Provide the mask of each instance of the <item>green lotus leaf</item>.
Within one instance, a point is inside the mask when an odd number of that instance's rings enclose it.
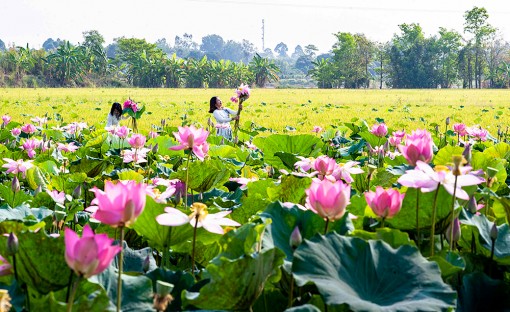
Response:
[[[453,163],[453,158],[452,160],[453,155],[462,155],[464,148],[463,148],[459,146],[455,146],[447,145],[439,150],[437,154],[434,157],[433,161],[434,165],[452,165]]]
[[[420,310],[429,311],[440,311],[454,308],[456,303],[456,293],[442,281],[439,269],[436,263],[427,261],[416,248],[406,245],[394,249],[385,242],[372,240],[366,241],[353,237],[345,237],[335,233],[330,233],[325,236],[317,236],[309,240],[305,240],[295,252],[292,269],[297,285],[302,286],[310,282],[316,285],[326,304],[335,306],[346,304],[354,311],[416,311],[418,306]]]
[[[279,168],[284,168],[286,167],[280,158],[275,154],[278,152],[283,152],[299,156],[310,157],[314,157],[318,156],[323,142],[317,137],[310,135],[288,135],[274,134],[267,137],[256,137],[253,142],[264,154],[264,160],[269,164]]]

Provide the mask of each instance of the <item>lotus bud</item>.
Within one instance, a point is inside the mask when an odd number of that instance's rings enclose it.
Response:
[[[487,176],[487,185],[489,188],[492,187],[493,183],[496,182],[496,175],[499,171],[498,169],[491,167],[487,167],[487,172],[486,170]]]
[[[159,144],[157,142],[152,149],[152,151],[154,154],[158,153],[159,148]]]
[[[170,293],[173,289],[174,285],[172,284],[161,281],[158,280],[156,286],[156,294],[154,294],[153,307],[155,309],[158,311],[165,311],[167,308],[168,304],[172,302],[173,298]]]
[[[142,264],[142,268],[144,273],[147,273],[149,271],[150,265],[150,259],[149,255],[147,255]]]
[[[469,200],[467,205],[467,209],[470,213],[475,214],[477,211],[477,202],[475,197],[473,196],[471,196]]]
[[[73,220],[74,224],[78,224],[79,220],[78,218],[78,214],[76,212],[73,217]]]
[[[447,117],[445,122],[447,126],[450,124],[450,117]]]
[[[454,166],[453,167],[452,174],[456,176],[462,175],[461,174],[461,170],[460,170],[463,158],[463,156],[461,155],[453,155],[452,158]]]
[[[301,243],[302,241],[302,237],[298,226],[296,226],[292,232],[290,238],[289,243],[292,249],[296,249]]]
[[[224,145],[224,137],[222,137],[220,144],[220,145]]]
[[[82,188],[81,184],[79,185],[73,190],[72,197],[75,199],[77,199],[81,197],[82,193]]]
[[[162,127],[165,127],[166,123],[166,119],[161,119],[161,123]]]
[[[466,160],[468,164],[470,163],[472,156],[471,150],[471,146],[468,142],[465,147],[462,155]]]
[[[45,132],[42,136],[42,141],[45,142],[47,141],[47,137]]]
[[[455,218],[453,222],[453,229],[451,223],[446,230],[446,238],[449,243],[452,244],[452,242],[450,242],[450,238],[451,238],[453,242],[457,242],[460,240],[461,234],[460,222],[458,218]]]
[[[17,253],[19,249],[19,242],[17,237],[12,231],[9,235],[7,242],[7,255],[10,256],[11,256]]]
[[[498,229],[496,223],[493,223],[493,225],[490,232],[490,236],[493,241],[495,241],[497,239],[498,235]]]
[[[62,211],[54,211],[54,217],[57,222],[63,221],[66,216],[66,213]]]
[[[368,172],[368,176],[371,177],[373,173],[377,170],[377,167],[373,165],[369,164],[368,166],[367,164]]]
[[[12,181],[11,186],[11,190],[15,193],[19,192],[20,190],[20,184],[18,178],[15,176]]]

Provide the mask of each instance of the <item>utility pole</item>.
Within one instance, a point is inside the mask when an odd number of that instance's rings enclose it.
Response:
[[[264,34],[265,30],[264,25],[264,19],[262,19],[262,52],[266,51],[265,50]]]

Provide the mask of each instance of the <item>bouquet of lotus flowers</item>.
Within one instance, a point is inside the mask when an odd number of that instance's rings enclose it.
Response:
[[[248,85],[242,84],[235,90],[236,94],[230,98],[233,103],[237,103],[239,104],[237,114],[239,117],[242,110],[242,105],[240,105],[250,97],[250,93],[251,91]],[[234,128],[234,135],[237,139],[237,130],[238,132],[240,118],[239,118],[235,121]]]
[[[123,103],[123,114],[127,113],[131,118],[131,123],[133,131],[136,133],[138,132],[137,123],[137,119],[140,119],[145,110],[145,106],[140,107],[137,103],[130,99],[129,99]]]

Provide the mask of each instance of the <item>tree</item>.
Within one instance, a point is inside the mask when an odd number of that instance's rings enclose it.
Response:
[[[67,86],[79,79],[83,75],[85,66],[84,61],[85,55],[83,46],[73,46],[69,41],[65,41],[64,44],[60,45],[53,54],[49,55],[47,59],[56,80],[62,86]]]
[[[368,60],[365,66],[365,59],[360,48],[360,42],[363,36],[340,32],[336,34],[337,40],[333,47],[333,62],[340,84],[346,88],[357,88],[363,85],[366,85],[368,78]]]
[[[84,32],[83,31],[84,41],[82,45],[85,51],[86,60],[85,64],[88,70],[100,74],[105,74],[107,70],[108,60],[106,52],[103,46],[105,41],[103,37],[99,32],[95,30],[88,31]]]
[[[278,43],[274,49],[274,50],[277,54],[279,57],[284,58],[288,57],[287,52],[288,52],[288,48],[286,44],[282,42],[281,42],[279,43]]]
[[[58,37],[56,41],[51,38],[49,38],[43,43],[42,47],[47,51],[53,51],[57,49],[60,45],[64,44],[65,41],[61,41]]]
[[[388,74],[389,60],[389,51],[390,47],[389,43],[376,43],[375,62],[375,71],[379,78],[379,88],[381,89],[383,88],[383,84],[386,80]]]
[[[475,88],[481,88],[481,83],[483,71],[483,59],[481,58],[482,50],[483,45],[484,45],[489,37],[495,33],[496,29],[490,25],[487,21],[489,16],[485,8],[479,8],[475,6],[472,10],[465,12],[464,17],[465,18],[464,31],[470,33],[474,35],[475,42],[474,46],[475,52],[475,64],[474,68],[475,80]]]
[[[254,56],[256,52],[254,44],[247,40],[243,39],[242,43],[243,49],[242,47],[243,55],[243,62],[245,62],[245,64],[248,64],[249,60],[250,62],[253,56]]]
[[[214,34],[210,35],[207,35],[202,38],[202,42],[200,46],[200,51],[201,51],[207,54],[208,53],[212,53],[214,52],[219,54],[223,49],[225,43],[222,37],[218,35]]]
[[[318,49],[315,45],[311,44],[308,45],[304,47],[304,51],[305,55],[306,55],[313,59],[314,55],[315,57],[315,52],[319,50]]]
[[[165,38],[160,38],[162,39],[158,39],[155,44],[160,49],[165,53],[168,55],[172,55],[173,51],[169,44],[166,40]]]
[[[275,81],[279,81],[278,72],[280,71],[273,61],[266,58],[261,57],[259,54],[255,54],[251,62],[249,63],[249,67],[255,77],[255,82],[258,87],[264,87],[266,83]]]
[[[228,40],[223,47],[222,56],[222,58],[226,60],[230,60],[234,62],[239,62],[244,59],[243,45],[240,43],[236,42],[232,40]]]
[[[312,62],[313,68],[307,73],[316,80],[319,88],[328,89],[332,88],[334,80],[335,79],[334,74],[333,67],[330,62],[330,59],[324,58],[318,58],[317,61]]]
[[[175,37],[174,46],[175,52],[178,58],[179,57],[184,58],[188,57],[191,51],[195,51],[198,50],[198,45],[197,43],[193,41],[193,36],[190,34],[185,33],[182,38],[178,36]]]
[[[459,53],[462,46],[462,38],[460,34],[453,30],[448,30],[440,26],[439,33],[439,37],[437,41],[438,55],[438,71],[439,81],[442,88],[450,88],[453,82],[457,81],[458,75],[458,71]]]
[[[299,57],[298,58],[294,66],[297,69],[306,74],[307,72],[308,74],[309,70],[313,68],[312,59],[307,55],[303,55]]]
[[[293,54],[291,56],[292,59],[297,59],[301,56],[305,55],[305,53],[303,49],[300,45],[297,45],[294,50]]]
[[[0,51],[5,51],[6,49],[5,43],[0,39]]]

